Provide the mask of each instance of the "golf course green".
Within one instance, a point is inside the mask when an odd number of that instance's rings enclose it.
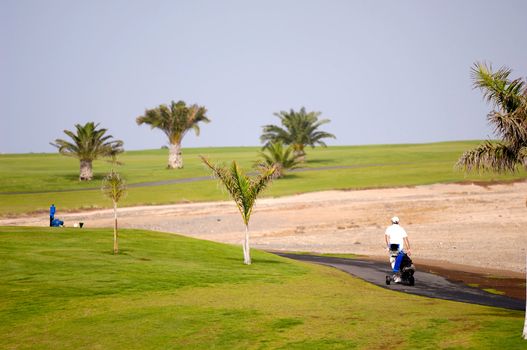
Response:
[[[521,335],[523,312],[425,298],[388,291],[361,281],[335,269],[292,261],[253,249],[253,264],[249,266],[242,264],[241,248],[169,234],[138,230],[122,230],[120,236],[121,254],[112,255],[112,229],[99,229],[0,227],[0,349],[382,349],[395,347],[409,349],[525,349]]]

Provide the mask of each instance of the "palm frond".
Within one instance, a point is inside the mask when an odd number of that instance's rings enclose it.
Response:
[[[518,164],[521,160],[517,150],[504,143],[486,141],[486,142],[471,150],[464,152],[456,164],[456,168],[464,170],[466,172],[481,172],[492,171],[500,173],[515,172]]]
[[[518,157],[520,161],[522,166],[527,170],[527,146],[523,146],[518,152]]]
[[[251,199],[254,201],[260,193],[268,187],[274,177],[275,170],[277,169],[273,166],[269,166],[261,171],[259,175],[252,179],[250,179],[250,186],[249,190],[251,195]]]
[[[205,165],[209,167],[212,170],[214,177],[218,178],[233,199],[242,216],[244,223],[248,224],[247,218],[248,204],[245,195],[247,191],[248,182],[244,180],[243,175],[234,161],[229,168],[224,167],[222,166],[214,165],[204,157],[200,156]]]
[[[272,143],[281,142],[287,145],[292,145],[297,152],[303,152],[304,146],[309,145],[313,147],[317,144],[325,147],[325,143],[321,139],[328,138],[336,138],[335,135],[326,132],[318,131],[319,127],[330,122],[330,119],[318,119],[321,113],[315,111],[307,112],[304,106],[297,112],[292,109],[288,112],[282,111],[273,114],[280,119],[282,126],[268,125],[263,126],[263,133],[260,138],[261,142],[264,143],[263,149],[267,147]]]
[[[151,109],[147,109],[143,115],[136,118],[137,125],[148,124],[152,129],[156,128],[162,130],[172,144],[180,143],[187,132],[191,129],[195,131],[198,136],[200,131],[198,124],[199,122],[209,123],[210,119],[206,116],[207,108],[195,104],[187,106],[185,102],[180,100],[179,102],[171,101],[170,105],[162,104],[155,108]]]
[[[273,172],[267,171],[253,179],[244,174],[235,161],[233,161],[229,167],[221,166],[212,164],[207,158],[200,156],[201,159],[206,166],[212,170],[214,177],[218,178],[234,201],[241,215],[245,225],[248,225],[254,204],[259,193],[265,188],[265,184],[262,182],[270,182]]]
[[[471,70],[471,76],[473,80],[473,87],[481,90],[486,101],[499,108],[504,112],[512,112],[518,108],[521,104],[521,95],[525,88],[525,82],[521,79],[510,80],[509,77],[512,71],[509,67],[500,67],[497,71],[493,71],[492,65],[480,62],[476,62]]]
[[[251,182],[249,178],[244,174],[235,161],[232,161],[230,168],[230,173],[233,180],[232,182],[234,185],[234,191],[230,192],[237,205],[242,215],[245,224],[248,225],[252,208],[256,199],[252,194],[250,190]]]
[[[259,153],[261,159],[256,162],[255,166],[260,170],[264,169],[265,170],[270,167],[276,167],[275,176],[277,178],[281,178],[284,174],[285,170],[294,169],[300,166],[301,163],[299,155],[294,153],[292,145],[285,148],[283,142],[273,142],[264,147],[263,151]]]
[[[115,203],[116,203],[125,196],[127,191],[126,182],[122,179],[120,175],[112,169],[110,173],[103,179],[103,183],[101,189],[104,195],[110,199]]]
[[[123,151],[123,141],[119,140],[110,140],[113,136],[104,134],[108,131],[105,128],[97,129],[98,125],[92,122],[89,122],[84,125],[78,124],[75,125],[76,133],[69,130],[64,130],[64,133],[72,139],[72,143],[63,139],[57,139],[51,144],[58,149],[59,153],[68,156],[77,158],[81,160],[95,160],[101,157],[114,157]]]
[[[273,166],[266,169],[261,169],[260,174],[256,177],[250,180],[250,184],[247,195],[248,199],[249,210],[248,210],[246,215],[247,219],[247,223],[249,222],[256,199],[261,192],[266,189],[271,182],[274,178],[274,175],[276,171],[276,167]]]
[[[264,125],[263,128],[263,133],[260,138],[260,142],[265,143],[262,148],[266,148],[269,144],[277,141],[281,141],[285,144],[290,144],[294,141],[291,137],[291,133],[287,130],[278,126],[274,125]]]
[[[512,113],[503,113],[496,111],[492,111],[488,116],[488,120],[490,124],[494,125],[496,134],[502,139],[507,140],[512,145],[517,145],[519,146],[527,144],[527,120],[525,114],[520,111],[516,111]]]
[[[527,167],[526,157],[527,137],[527,93],[526,82],[522,79],[511,80],[510,76],[513,71],[505,66],[495,71],[490,64],[476,62],[471,70],[474,87],[481,90],[486,101],[492,104],[496,108],[487,115],[488,122],[493,125],[496,135],[500,138],[500,142],[492,142],[488,141],[471,150],[464,153],[457,162],[456,167],[467,172],[478,171],[492,171],[500,173],[515,172],[520,165]]]

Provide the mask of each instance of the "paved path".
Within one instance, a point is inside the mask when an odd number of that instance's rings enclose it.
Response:
[[[292,259],[320,264],[334,267],[374,284],[387,289],[429,297],[482,305],[491,306],[516,310],[524,310],[525,306],[524,301],[490,293],[458,283],[453,283],[438,275],[418,271],[419,266],[416,266],[415,279],[415,286],[406,286],[399,284],[385,285],[385,276],[390,273],[389,265],[388,261],[385,263],[375,261],[307,255],[291,254],[275,252],[275,254]]]

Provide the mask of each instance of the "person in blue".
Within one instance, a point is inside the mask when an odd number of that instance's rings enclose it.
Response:
[[[393,271],[396,275],[394,281],[397,283],[401,282],[400,273],[400,265],[402,261],[404,255],[403,253],[411,254],[409,241],[408,236],[405,230],[400,226],[398,217],[394,216],[391,220],[392,225],[388,226],[385,232],[385,242],[390,252],[390,261]]]
[[[56,209],[53,203],[50,207],[50,227],[53,226],[54,214],[55,216]]]

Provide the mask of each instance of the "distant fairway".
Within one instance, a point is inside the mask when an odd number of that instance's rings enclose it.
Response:
[[[248,267],[242,263],[241,248],[167,234],[138,230],[122,230],[120,242],[123,254],[112,256],[112,229],[62,229],[15,227],[0,227],[0,349],[297,349],[384,349],[392,347],[414,349],[522,349],[526,344],[521,338],[523,319],[522,312],[431,299],[403,294],[376,287],[334,269],[287,260],[267,253],[253,251],[254,264]]]
[[[353,189],[400,186],[467,181],[498,181],[525,178],[525,171],[514,176],[476,175],[466,177],[452,168],[462,152],[475,146],[479,141],[425,144],[357,146],[349,146],[308,149],[308,161],[304,166],[314,171],[290,173],[286,178],[276,181],[264,195],[269,196],[280,196],[306,192],[335,189]],[[110,203],[102,197],[99,189],[102,178],[110,168],[110,164],[100,160],[94,163],[95,180],[88,183],[79,183],[78,178],[79,161],[55,154],[0,155],[0,215],[13,215],[37,211],[44,212],[52,202],[62,211],[69,210],[110,207]],[[214,161],[224,162],[237,161],[246,169],[250,168],[256,159],[259,147],[241,147],[237,148],[202,148],[184,149],[185,168],[181,170],[166,170],[167,150],[133,151],[127,152],[119,158],[124,164],[118,168],[129,184],[139,185],[146,182],[166,181],[203,177],[211,175],[200,162],[198,155],[205,155]],[[176,203],[180,202],[222,200],[228,197],[219,190],[216,180],[131,188],[128,196],[122,202],[123,206]],[[73,191],[69,192],[56,192],[52,191]]]

